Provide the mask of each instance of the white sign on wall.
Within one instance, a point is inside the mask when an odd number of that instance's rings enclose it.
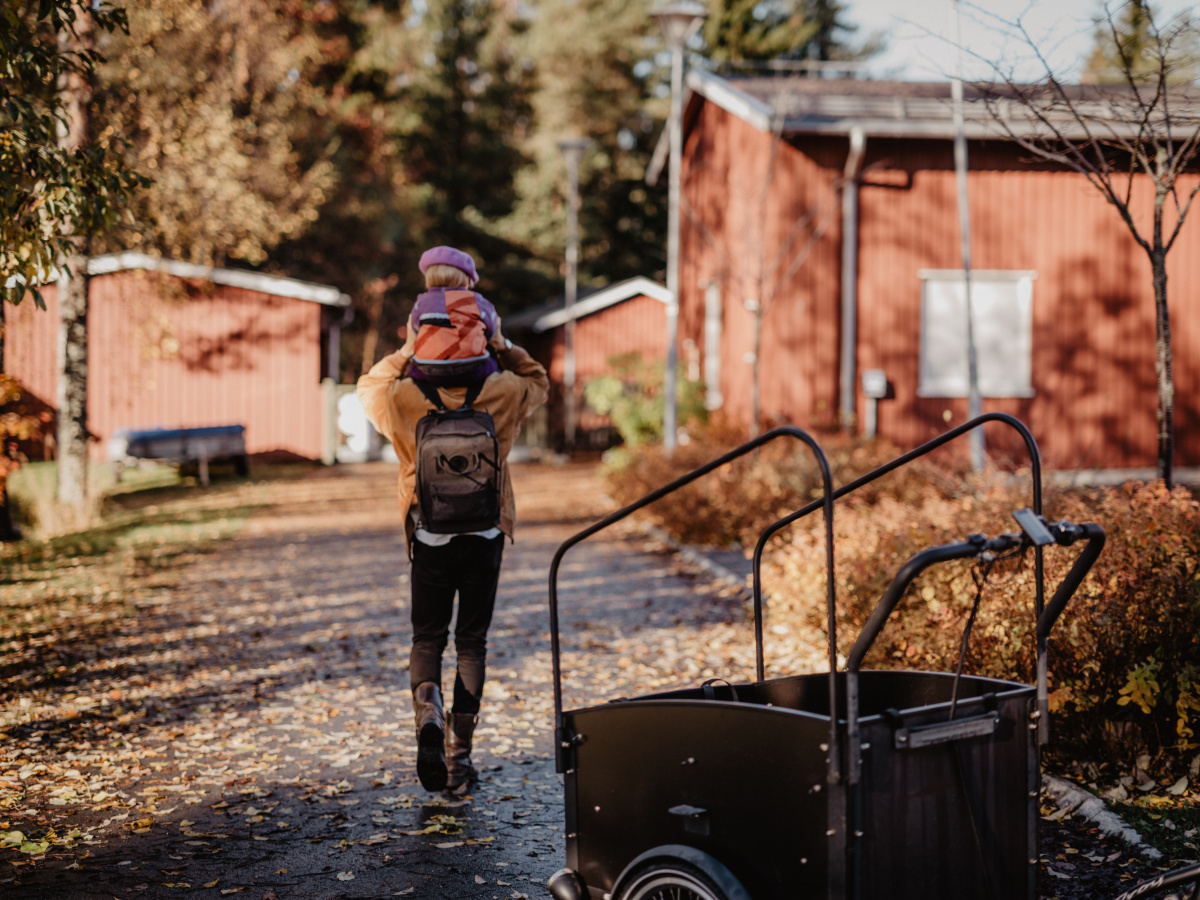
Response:
[[[1032,383],[1032,285],[1037,274],[1027,271],[980,270],[972,273],[971,291],[980,396],[994,398],[1033,397],[1035,392]],[[967,306],[963,272],[956,270],[922,270],[921,338],[918,397],[966,397],[968,393]]]

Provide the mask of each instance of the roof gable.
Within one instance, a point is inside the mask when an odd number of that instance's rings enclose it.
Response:
[[[859,128],[867,137],[952,138],[955,134],[950,82],[906,82],[798,76],[762,76],[724,77],[694,67],[687,74],[688,89],[763,132],[771,131],[774,117],[783,115],[783,133],[843,135]],[[1017,91],[1046,89],[1044,85],[964,84],[964,133],[970,139],[1009,139],[1008,129],[1019,135],[1040,133],[1044,130],[1016,96]],[[1063,85],[1060,92],[1088,122],[1108,122],[1111,133],[1125,130],[1128,117],[1118,114],[1131,101],[1128,89],[1122,86]],[[1181,127],[1188,123],[1200,104],[1200,91],[1182,86],[1171,90],[1176,100],[1173,118]],[[1059,97],[1049,95],[1045,113],[1068,137],[1084,136],[1073,113],[1065,111]]]
[[[638,296],[646,296],[665,304],[669,302],[671,294],[663,285],[643,276],[638,276],[601,289],[590,294],[578,301],[569,309],[563,306],[539,316],[532,324],[532,330],[536,333],[542,333],[579,319]]]
[[[252,290],[272,295],[304,300],[337,307],[348,307],[351,299],[334,287],[255,272],[210,267],[153,257],[147,254],[135,252],[125,252],[88,258],[88,273],[93,276],[132,270],[156,271],[187,279],[202,279],[229,286]],[[56,272],[49,280],[55,280]]]

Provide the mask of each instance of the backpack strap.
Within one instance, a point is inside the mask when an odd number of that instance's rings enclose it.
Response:
[[[470,409],[481,392],[485,382],[481,380],[469,386],[466,394],[462,408],[466,409]]]
[[[441,398],[438,389],[431,384],[425,381],[417,379],[413,379],[414,384],[417,386],[429,401],[434,404],[437,409],[444,412],[448,410]]]
[[[430,383],[417,379],[413,379],[414,382],[429,401],[440,411],[444,412],[449,411],[442,400],[438,389]],[[471,409],[473,404],[481,392],[485,382],[479,381],[468,386],[465,398],[461,409]]]

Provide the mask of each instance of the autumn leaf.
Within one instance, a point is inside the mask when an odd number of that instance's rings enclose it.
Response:
[[[487,883],[487,880],[478,875],[475,875],[474,878],[475,883],[481,885]]]
[[[203,884],[203,887],[207,888],[211,888],[216,887],[219,882],[219,879],[214,879],[213,881]]]

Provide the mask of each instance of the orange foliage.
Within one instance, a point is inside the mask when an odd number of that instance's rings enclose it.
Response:
[[[1044,504],[1046,518],[1099,523],[1109,536],[1105,550],[1048,638],[1055,747],[1097,759],[1149,749],[1169,755],[1194,750],[1200,727],[1200,506],[1186,489],[1131,482],[1121,487],[1080,490],[1046,489]],[[845,654],[901,565],[921,550],[978,533],[993,535],[1019,530],[1010,513],[1032,504],[1027,474],[992,472],[976,478],[926,461],[906,467],[838,503],[834,521],[839,649]],[[683,541],[697,543],[739,542],[751,547],[762,527],[820,493],[815,466],[796,444],[773,447],[651,508],[661,525]],[[955,669],[963,628],[977,591],[970,561],[932,566],[913,583],[865,660],[866,668]],[[1034,681],[1035,649],[1033,551],[995,566],[987,579],[966,659],[966,672],[1029,682]],[[825,549],[823,525],[819,511],[776,537],[766,549],[762,571],[769,625],[798,630],[824,642]],[[680,448],[670,461],[649,450],[612,475],[620,499],[630,500],[726,449],[719,443]],[[837,484],[844,484],[892,457],[891,447],[823,435]],[[1046,599],[1050,598],[1083,546],[1045,549]]]
[[[19,382],[12,376],[0,373],[0,497],[4,496],[7,476],[18,467],[23,460],[17,442],[39,439],[42,434],[42,428],[50,419],[48,413],[30,414],[22,404],[23,392]]]

